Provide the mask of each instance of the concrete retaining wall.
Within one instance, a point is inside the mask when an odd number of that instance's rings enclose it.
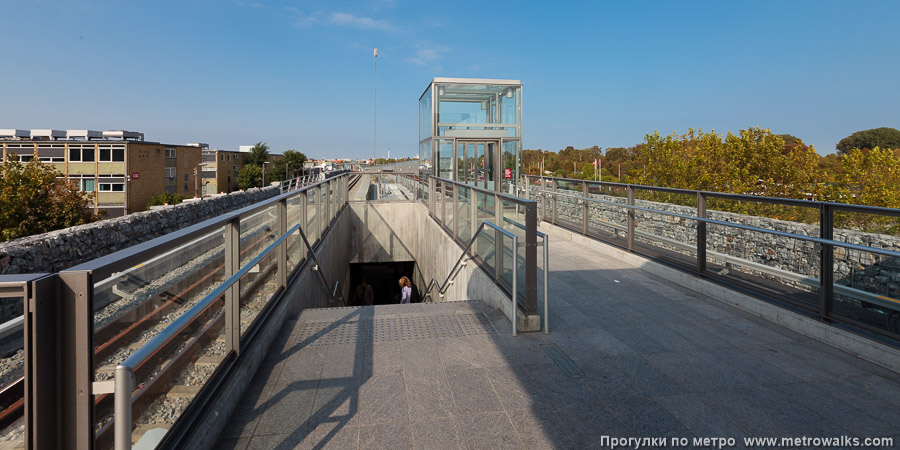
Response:
[[[205,198],[199,201],[186,203],[156,210],[131,214],[121,217],[22,238],[0,243],[0,274],[53,273],[86,262],[214,217],[264,200],[278,195],[280,191],[276,186]]]

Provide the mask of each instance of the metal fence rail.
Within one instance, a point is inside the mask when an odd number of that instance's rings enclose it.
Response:
[[[26,424],[26,448],[105,448],[110,447],[131,448],[133,422],[124,415],[125,404],[132,419],[149,409],[155,394],[166,396],[179,372],[222,342],[225,354],[211,359],[219,364],[239,355],[245,333],[254,335],[264,311],[270,311],[307,259],[315,260],[313,249],[329,229],[348,200],[348,174],[341,174],[94,260],[33,282],[33,306],[25,316],[27,380],[45,380],[39,389],[26,389],[25,405],[32,411]],[[115,314],[104,330],[124,319],[124,323],[110,333],[97,334],[95,314],[107,304],[94,304],[97,291],[114,292],[114,301],[136,302]],[[140,336],[140,340],[121,341],[108,353],[117,366],[112,380],[102,373],[95,356],[108,345],[104,339],[115,334]],[[169,325],[158,318],[149,320],[147,331],[131,333],[161,308],[170,308],[178,314]],[[332,289],[321,272],[324,299],[332,296]],[[192,346],[196,347],[183,363],[175,363]],[[133,379],[140,369],[142,379]],[[170,367],[173,374],[162,376]]]
[[[896,340],[900,337],[900,301],[881,292],[874,292],[834,283],[834,255],[836,248],[876,255],[885,260],[900,261],[900,251],[834,239],[834,215],[837,211],[900,218],[900,210],[887,208],[701,191],[567,179],[524,176],[525,194],[541,200],[543,220],[572,229],[586,235],[606,240],[612,239],[592,230],[605,227],[624,232],[624,241],[611,240],[631,251],[645,253],[645,246],[673,250],[680,255],[694,255],[693,271],[701,276],[734,281],[752,289],[765,287],[763,281],[755,285],[745,280],[727,279],[707,267],[709,261],[718,261],[768,276],[767,281],[781,279],[811,288],[818,294],[818,301],[815,305],[791,295],[780,295],[779,299],[816,313],[821,320],[846,322]],[[818,256],[818,277],[770,266],[708,249],[709,232],[707,225],[722,227],[813,244]],[[780,230],[708,218],[707,202],[711,198],[807,208],[819,211],[818,236],[811,236]],[[697,224],[694,244],[683,242],[636,228],[635,212],[681,219]],[[636,204],[636,193],[642,191],[680,195],[696,200],[696,214],[686,214]],[[626,214],[625,223],[597,222],[592,218],[590,205],[611,210],[622,210]],[[624,193],[623,202],[590,197],[592,188],[616,190]],[[560,216],[564,206],[575,220],[562,220]],[[644,246],[635,245],[636,238],[643,238]],[[675,258],[669,260],[683,265],[686,261]],[[644,200],[651,203],[666,204],[658,200]],[[766,295],[771,295],[773,289],[765,289]],[[560,185],[569,185],[569,189],[560,189]],[[600,195],[616,196],[609,192]]]
[[[505,246],[502,233],[495,230],[491,261],[485,261],[483,267],[488,267],[497,284],[512,290],[512,282],[518,283],[519,292],[523,295],[517,303],[522,307],[526,316],[538,315],[537,302],[537,213],[537,202],[442,178],[428,177],[427,183],[421,183],[425,201],[431,215],[453,239],[463,246],[475,235],[482,221],[487,220],[499,225],[500,228],[518,237],[516,247],[510,248]],[[523,261],[521,274],[516,274],[519,258]],[[512,258],[512,268],[506,258],[507,252]],[[518,228],[514,223],[523,224]]]

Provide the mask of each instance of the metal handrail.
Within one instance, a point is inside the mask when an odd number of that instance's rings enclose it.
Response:
[[[684,214],[615,202],[559,192],[548,191],[543,189],[539,191],[554,196],[562,196],[590,202],[612,205],[629,209],[638,210],[697,221],[716,225],[727,226],[750,231],[768,234],[821,244],[829,245],[894,257],[900,257],[900,252],[890,250],[833,240],[768,229],[730,222]]]
[[[436,278],[432,277],[423,295],[423,299],[429,296],[433,288],[437,288],[440,295],[443,296],[449,288],[452,279],[458,272],[458,268],[463,264],[463,260],[468,253],[471,247],[486,226],[491,228],[512,239],[513,243],[513,249],[518,248],[518,237],[514,234],[506,230],[487,220],[483,220],[472,237],[468,242],[454,265],[451,269],[443,283],[439,283]],[[517,336],[518,293],[517,288],[517,271],[514,266],[512,273],[513,278],[512,285],[512,332],[513,336]]]
[[[158,238],[143,242],[117,252],[71,267],[66,271],[85,271],[92,272],[94,279],[102,280],[110,276],[124,266],[129,267],[194,240],[198,235],[219,229],[235,219],[243,218],[270,207],[283,200],[291,198],[310,190],[326,184],[334,179],[334,177],[302,187],[294,191],[284,193],[237,210],[225,213],[194,225],[167,234]],[[339,176],[347,176],[346,173]]]
[[[629,188],[643,190],[669,193],[693,195],[701,194],[707,197],[735,200],[778,204],[811,208],[828,207],[832,209],[863,213],[882,214],[893,216],[900,216],[900,209],[874,206],[847,204],[843,203],[773,197],[719,192],[655,186],[571,179],[567,178],[545,177],[534,175],[523,175],[527,179],[541,179],[551,181],[562,181],[580,184],[584,183],[595,185],[621,188],[625,189]]]
[[[281,236],[226,280],[218,286],[184,314],[174,321],[118,365],[115,370],[115,392],[114,396],[115,432],[115,445],[117,449],[124,448],[131,448],[132,416],[132,393],[135,383],[133,370],[145,361],[166,344],[204,312],[211,304],[224,297],[229,288],[239,281],[266,257],[274,251],[296,231],[300,230],[300,223],[292,227],[288,232]]]

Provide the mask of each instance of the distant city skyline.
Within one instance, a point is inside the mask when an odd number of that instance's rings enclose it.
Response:
[[[505,78],[523,81],[524,148],[556,151],[566,147],[628,147],[642,142],[646,133],[684,133],[690,128],[734,133],[755,126],[800,137],[823,155],[834,152],[836,142],[856,131],[880,127],[900,128],[896,106],[900,101],[900,43],[894,27],[900,15],[900,3],[894,1],[838,2],[834,1],[674,2],[546,2],[479,3],[476,8],[395,0],[361,2],[293,1],[164,2],[136,3],[93,0],[34,2],[14,1],[4,6],[7,60],[0,74],[5,107],[0,108],[0,128],[126,130],[144,132],[147,140],[171,143],[206,142],[213,148],[234,150],[263,140],[277,153],[296,148],[311,158],[368,158],[372,157],[373,49],[378,47],[378,157],[412,157],[418,153],[418,99],[433,77]]]

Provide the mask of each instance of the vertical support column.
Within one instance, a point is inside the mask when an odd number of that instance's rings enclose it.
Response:
[[[525,259],[526,301],[525,310],[526,316],[538,315],[537,290],[537,217],[536,204],[532,203],[525,204],[525,239],[526,243],[525,250]],[[513,255],[517,255],[517,248]],[[536,327],[540,326],[538,321]]]
[[[820,244],[820,312],[820,318],[824,321],[830,321],[833,299],[833,278],[834,274],[833,265],[833,245],[827,244]],[[820,207],[820,238],[824,239],[833,240],[833,211],[827,203],[822,203]]]
[[[628,207],[627,220],[627,248],[629,251],[633,251],[634,244],[635,220],[635,214],[634,209]],[[635,194],[632,185],[627,185],[627,204],[631,206],[635,206]]]
[[[437,189],[440,203],[439,210],[440,211],[439,220],[442,225],[446,226],[445,219],[446,216],[445,211],[445,206],[446,202],[445,195],[446,182],[442,180],[436,183],[439,185]]]
[[[512,328],[512,336],[518,336],[518,300],[517,260],[516,254],[518,245],[518,236],[514,235],[512,238],[512,247],[514,250],[512,277],[512,312],[511,316]]]
[[[323,232],[323,220],[324,212],[322,202],[323,204],[322,195],[322,189],[324,183],[320,183],[316,188],[315,192],[316,196],[315,202],[316,208],[316,215],[315,219],[316,223],[317,238],[310,244],[315,246],[315,244],[321,236]]]
[[[706,256],[707,244],[707,223],[702,221],[697,221],[697,274],[702,275],[706,270],[707,260]],[[697,196],[697,217],[703,218],[707,218],[706,205],[706,198],[704,194],[698,191]]]
[[[240,312],[239,308],[240,292],[240,282],[236,282],[225,293],[225,316],[226,352],[233,351],[240,354]],[[224,249],[225,257],[224,278],[228,279],[239,270],[240,262],[240,218],[235,218],[225,225]]]
[[[324,201],[324,208],[322,233],[320,233],[320,238],[326,228],[329,226],[331,218],[331,211],[332,209],[330,204],[331,196],[331,180],[327,180],[322,186],[324,189],[325,196]]]
[[[588,196],[588,186],[586,181],[582,181],[582,194],[583,198],[582,203],[583,218],[582,223],[582,234],[586,236],[588,233],[588,222],[589,204],[587,200]]]
[[[56,414],[59,419],[58,443],[63,447],[85,449],[93,448],[94,439],[93,376],[93,312],[92,307],[93,288],[92,273],[85,271],[59,273],[61,296],[49,301],[57,301],[59,343],[57,383],[59,396],[54,399],[57,411],[48,411],[47,414]],[[38,392],[38,396],[53,395],[53,386],[34,386],[41,391],[48,388],[49,392]],[[58,432],[56,430],[40,428],[33,430],[42,434]]]
[[[287,250],[288,240],[283,240],[277,251],[278,264],[277,269],[277,278],[279,287],[286,288],[287,272]],[[282,199],[276,204],[277,212],[277,234],[279,238],[285,234],[288,230],[287,219],[287,199]]]
[[[544,334],[549,334],[549,269],[549,258],[548,237],[545,233],[543,236],[543,268],[544,266],[543,274],[544,318]]]
[[[132,369],[122,365],[116,367],[114,378],[115,387],[114,398],[114,437],[115,449],[132,449],[132,401],[131,394],[135,386],[135,378]]]

